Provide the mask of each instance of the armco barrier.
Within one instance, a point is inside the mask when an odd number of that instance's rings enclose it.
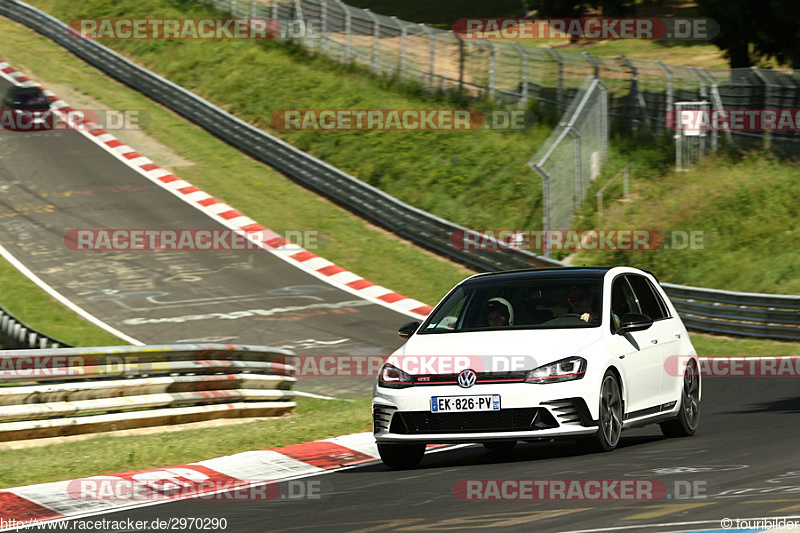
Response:
[[[277,362],[292,352],[260,346],[172,344],[160,345],[0,351],[0,441],[58,436],[225,418],[259,417],[280,415],[293,409],[293,367]]]
[[[465,228],[408,205],[328,164],[313,157],[235,117],[177,85],[135,64],[95,41],[70,37],[65,24],[57,19],[26,4],[13,0],[0,0],[0,14],[19,22],[52,39],[89,63],[166,106],[246,153],[283,172],[297,182],[327,197],[359,215],[420,246],[479,271],[566,265],[558,261],[542,257],[525,250],[461,250],[451,245],[450,238],[453,232]],[[748,319],[727,321],[715,317],[704,308],[695,306],[691,309],[688,324],[692,329],[721,334],[749,336],[783,340],[797,340],[800,327],[800,296],[777,296],[790,323],[774,323],[767,314],[758,310],[773,307],[774,299],[764,300],[759,294],[731,293],[747,299],[745,310],[754,311]],[[691,292],[690,300],[703,301],[712,306],[725,304],[719,297],[722,291],[663,284],[671,298],[677,288]],[[758,328],[737,327],[754,323]],[[679,307],[682,317],[687,308]]]
[[[9,349],[42,348],[51,348],[70,347],[70,345],[46,335],[26,325],[20,321],[6,309],[0,305],[0,348]]]
[[[711,333],[783,340],[800,341],[800,297],[796,296],[749,293],[743,293],[662,283],[662,286],[670,297],[686,326],[691,330]]]

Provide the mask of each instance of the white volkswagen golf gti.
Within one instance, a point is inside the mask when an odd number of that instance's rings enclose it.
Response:
[[[392,468],[413,468],[421,461],[428,443],[481,443],[490,450],[511,450],[516,442],[565,437],[584,441],[592,450],[609,451],[617,447],[622,430],[658,423],[666,437],[691,436],[698,426],[701,394],[698,357],[676,310],[652,274],[629,267],[597,268],[577,267],[539,269],[479,274],[462,281],[446,295],[421,326],[417,321],[404,325],[398,333],[408,341],[382,365],[372,396],[374,432],[382,462]]]

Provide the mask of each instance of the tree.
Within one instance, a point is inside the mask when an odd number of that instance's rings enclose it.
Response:
[[[773,57],[782,62],[790,62],[794,68],[800,68],[800,12],[796,0],[698,0],[698,5],[702,15],[712,19],[719,24],[720,32],[711,42],[727,53],[731,68],[746,68],[752,66],[758,60]]]

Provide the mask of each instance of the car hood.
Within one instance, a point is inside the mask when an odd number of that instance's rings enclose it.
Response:
[[[477,356],[531,356],[540,366],[579,353],[603,337],[599,327],[582,329],[536,330],[516,330],[446,333],[414,335],[393,355],[418,356],[456,355]]]

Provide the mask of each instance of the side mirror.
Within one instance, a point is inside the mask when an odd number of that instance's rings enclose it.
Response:
[[[621,319],[621,323],[620,327],[615,333],[622,335],[626,333],[648,329],[654,321],[647,315],[635,313],[626,313]]]
[[[416,321],[407,323],[400,327],[398,331],[398,335],[402,338],[406,339],[410,337],[419,327],[420,323]]]

